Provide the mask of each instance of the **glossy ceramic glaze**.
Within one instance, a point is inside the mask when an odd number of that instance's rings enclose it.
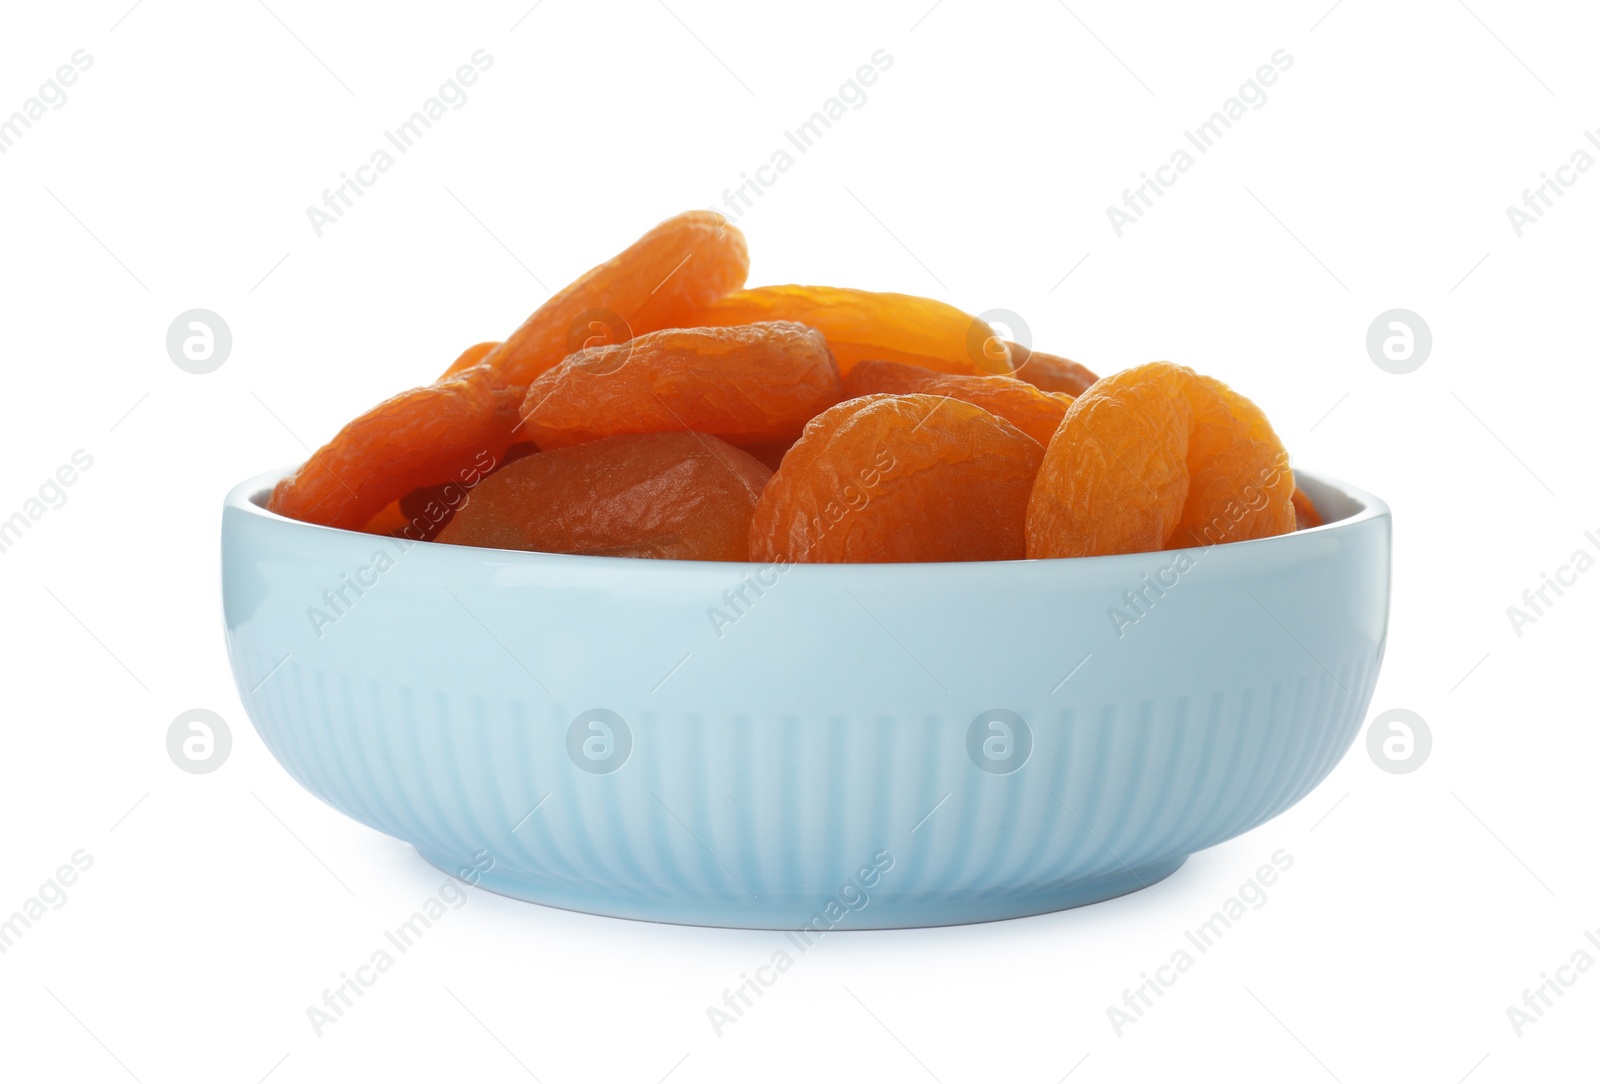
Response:
[[[1390,581],[1390,513],[1380,500],[1327,478],[1297,474],[1330,523],[1288,536],[1175,552],[1079,559],[958,564],[773,566],[582,557],[414,543],[288,521],[260,507],[278,472],[246,481],[226,498],[222,529],[225,618],[231,663],[246,710],[273,756],[305,787],[340,812],[413,845],[429,863],[509,896],[586,912],[680,923],[790,929],[884,928],[984,921],[1072,907],[1136,890],[1172,873],[1188,855],[1253,828],[1297,802],[1330,772],[1360,728],[1383,654]]]

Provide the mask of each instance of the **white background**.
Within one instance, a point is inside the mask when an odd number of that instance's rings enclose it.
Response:
[[[0,959],[0,1076],[19,1079],[203,1081],[424,1079],[714,1081],[839,1079],[1086,1082],[1196,1075],[1243,1081],[1592,1079],[1600,967],[1518,1037],[1505,1012],[1600,929],[1594,673],[1600,570],[1587,573],[1518,637],[1505,612],[1600,529],[1594,477],[1597,355],[1593,316],[1600,170],[1585,174],[1519,238],[1505,212],[1600,129],[1593,9],[1498,0],[1200,5],[1038,0],[718,5],[705,0],[421,4],[98,2],[6,5],[0,19],[0,117],[17,108],[79,48],[94,64],[0,159],[1,519],[81,448],[94,464],[0,561],[6,708],[0,752],[0,914],[10,914],[80,848],[94,864]],[[740,221],[753,250],[752,282],[819,282],[926,293],[974,312],[1003,306],[1025,316],[1035,344],[1105,370],[1167,357],[1221,377],[1263,404],[1296,459],[1377,492],[1394,506],[1396,556],[1391,637],[1371,713],[1404,706],[1427,718],[1435,748],[1415,774],[1382,773],[1359,742],[1323,786],[1279,819],[1199,856],[1155,890],[1080,910],[982,927],[832,936],[719,1038],[705,1010],[780,945],[780,934],[665,927],[547,910],[476,891],[319,1039],[305,1013],[435,889],[440,878],[405,846],[339,815],[301,791],[255,738],[227,670],[219,611],[217,534],[221,495],[241,478],[302,456],[376,399],[431,378],[466,344],[503,335],[559,286],[674,211],[714,204],[880,48],[893,67]],[[471,93],[318,239],[306,211],[479,48],[494,59]],[[1105,212],[1280,48],[1294,64],[1247,115],[1120,239]],[[1106,1013],[1280,847],[1295,865],[1137,1024],[1116,1035]],[[233,756],[210,776],[178,772],[163,745],[168,723],[193,706],[217,710],[233,727]],[[168,323],[195,306],[221,313],[235,337],[228,362],[209,376],[182,373],[164,350]],[[1409,376],[1380,372],[1363,345],[1375,315],[1412,308],[1433,328],[1433,354]]]

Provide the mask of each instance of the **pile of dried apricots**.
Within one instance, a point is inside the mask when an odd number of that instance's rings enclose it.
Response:
[[[417,540],[574,554],[763,562],[917,562],[1069,557],[1150,551],[1272,536],[1321,522],[1295,481],[1282,445],[1258,407],[1219,382],[1167,361],[1140,365],[1103,378],[1072,361],[1001,340],[987,324],[941,302],[907,295],[815,286],[745,287],[749,258],[742,233],[713,212],[692,211],[670,219],[545,302],[508,339],[468,348],[435,383],[394,396],[353,421],[271,492],[270,510],[307,522]]]

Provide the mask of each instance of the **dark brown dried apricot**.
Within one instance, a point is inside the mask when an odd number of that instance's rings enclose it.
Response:
[[[973,404],[943,396],[877,394],[845,401],[812,420],[762,494],[749,529],[751,560],[849,563],[1019,559],[1024,556],[1024,521],[1032,481],[1044,451],[1037,442],[1007,421]]]
[[[943,373],[899,363],[870,360],[858,363],[844,379],[844,397],[853,398],[874,393],[907,394],[920,393],[950,396],[981,407],[1011,422],[1044,446],[1049,442],[1071,402],[1071,398],[1060,398],[1019,380],[1003,376],[976,376]]]
[[[743,234],[714,211],[689,211],[660,223],[619,255],[589,271],[541,305],[502,345],[485,358],[512,383],[525,386],[584,343],[593,324],[620,325],[598,332],[606,341],[621,342],[631,335],[690,324],[689,315],[729,291],[742,286],[748,272],[748,254]],[[446,374],[466,368],[459,360]]]
[[[777,320],[801,322],[824,333],[842,374],[847,373],[856,363],[868,359],[895,361],[942,371],[978,375],[1004,374],[1011,371],[1011,362],[1004,344],[985,323],[945,303],[919,296],[823,286],[780,285],[734,290],[701,308],[690,317],[696,326],[726,326]]]
[[[492,369],[480,364],[430,385],[396,395],[346,425],[329,443],[274,487],[268,507],[281,515],[331,527],[360,529],[391,502],[421,487],[459,480],[463,472],[480,474],[493,469],[513,440],[522,393]]]
[[[686,431],[616,436],[538,454],[510,463],[481,482],[439,535],[438,542],[558,553],[693,560],[746,561],[750,520],[758,498],[772,473],[759,462],[715,437]]]
[[[772,322],[739,326],[663,330],[635,337],[630,343],[580,350],[537,378],[529,388],[523,408],[522,434],[546,451],[607,436],[680,430],[712,434],[737,444],[796,439],[808,420],[843,397],[840,377],[822,333],[798,323]]]

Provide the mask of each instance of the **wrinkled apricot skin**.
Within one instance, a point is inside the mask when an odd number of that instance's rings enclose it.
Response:
[[[410,518],[398,500],[391,502],[378,512],[360,529],[365,533],[389,536],[404,536],[408,527],[412,526]],[[500,344],[496,341],[488,341],[475,344],[464,350],[452,364],[448,372],[453,373],[472,367],[482,360],[490,351]]]
[[[1032,481],[1044,452],[1039,443],[1008,422],[968,402],[942,396],[879,394],[848,400],[820,414],[808,425],[762,494],[750,526],[750,560],[839,563],[1009,560],[1024,557],[1024,522]]]
[[[1063,392],[1074,397],[1079,396],[1100,378],[1083,365],[1066,358],[1031,350],[1016,343],[1008,343],[1015,371],[1011,374],[1047,392]]]
[[[1259,407],[1220,382],[1168,361],[1141,365],[1101,378],[1081,364],[1007,339],[1030,338],[1013,314],[991,309],[982,320],[941,301],[913,295],[814,285],[745,286],[750,263],[744,235],[716,211],[689,211],[668,219],[546,300],[505,341],[476,343],[463,351],[435,383],[390,398],[352,421],[270,492],[267,508],[305,522],[403,539],[570,554],[697,560],[846,563],[988,561],[1141,553],[1263,538],[1322,525],[1322,515],[1296,483],[1284,447]]]
[[[1295,530],[1303,530],[1323,525],[1324,521],[1308,494],[1297,487],[1293,492],[1292,500],[1295,516]]]
[[[736,444],[796,439],[809,419],[840,400],[844,390],[823,334],[799,323],[773,322],[740,326],[665,330],[642,335],[627,343],[578,351],[537,378],[527,391],[521,432],[545,451],[619,434],[684,430],[712,434]]]
[[[1179,521],[1163,547],[1168,549],[1253,539],[1288,533],[1296,529],[1292,497],[1295,486],[1286,451],[1262,411],[1254,403],[1213,378],[1191,374],[1186,391],[1194,417],[1186,458],[1190,489]]]
[[[1256,406],[1223,385],[1181,366],[1159,361],[1105,377],[1076,399],[1046,451],[1029,504],[1027,530],[1030,557],[1047,558],[1142,552],[1270,536],[1293,530],[1293,479],[1283,447]]]
[[[333,439],[274,487],[268,509],[289,517],[326,526],[358,530],[392,502],[421,487],[479,477],[495,467],[513,440],[522,394],[492,369],[479,365],[430,385],[396,395],[346,425]]]
[[[1030,500],[1027,523],[1029,557],[1063,557],[1160,550],[1182,512],[1189,485],[1185,456],[1193,415],[1175,367],[1142,366],[1105,378],[1075,400],[1047,448]]]
[[[1049,442],[1071,402],[1042,391],[1030,384],[1005,376],[972,376],[942,373],[898,363],[870,360],[858,363],[844,380],[844,397],[852,398],[875,393],[904,394],[920,393],[950,396],[981,407],[1009,421],[1044,446]]]
[[[771,472],[753,458],[713,436],[684,432],[615,436],[564,449],[542,452],[509,464],[480,483],[437,538],[443,543],[573,554],[689,560],[745,561],[751,515]]]
[[[726,326],[778,320],[799,322],[818,329],[826,338],[841,372],[846,375],[858,362],[868,359],[895,361],[941,371],[977,375],[1006,374],[1012,369],[1006,344],[986,324],[952,306],[934,300],[910,295],[821,286],[781,285],[731,291],[692,314],[693,326]]]
[[[589,271],[541,305],[509,338],[484,359],[511,383],[525,386],[586,342],[591,328],[607,342],[625,341],[626,337],[671,327],[688,326],[690,314],[744,283],[748,270],[748,254],[743,234],[714,211],[689,211],[660,223],[619,255]],[[458,361],[446,375],[467,368]]]

